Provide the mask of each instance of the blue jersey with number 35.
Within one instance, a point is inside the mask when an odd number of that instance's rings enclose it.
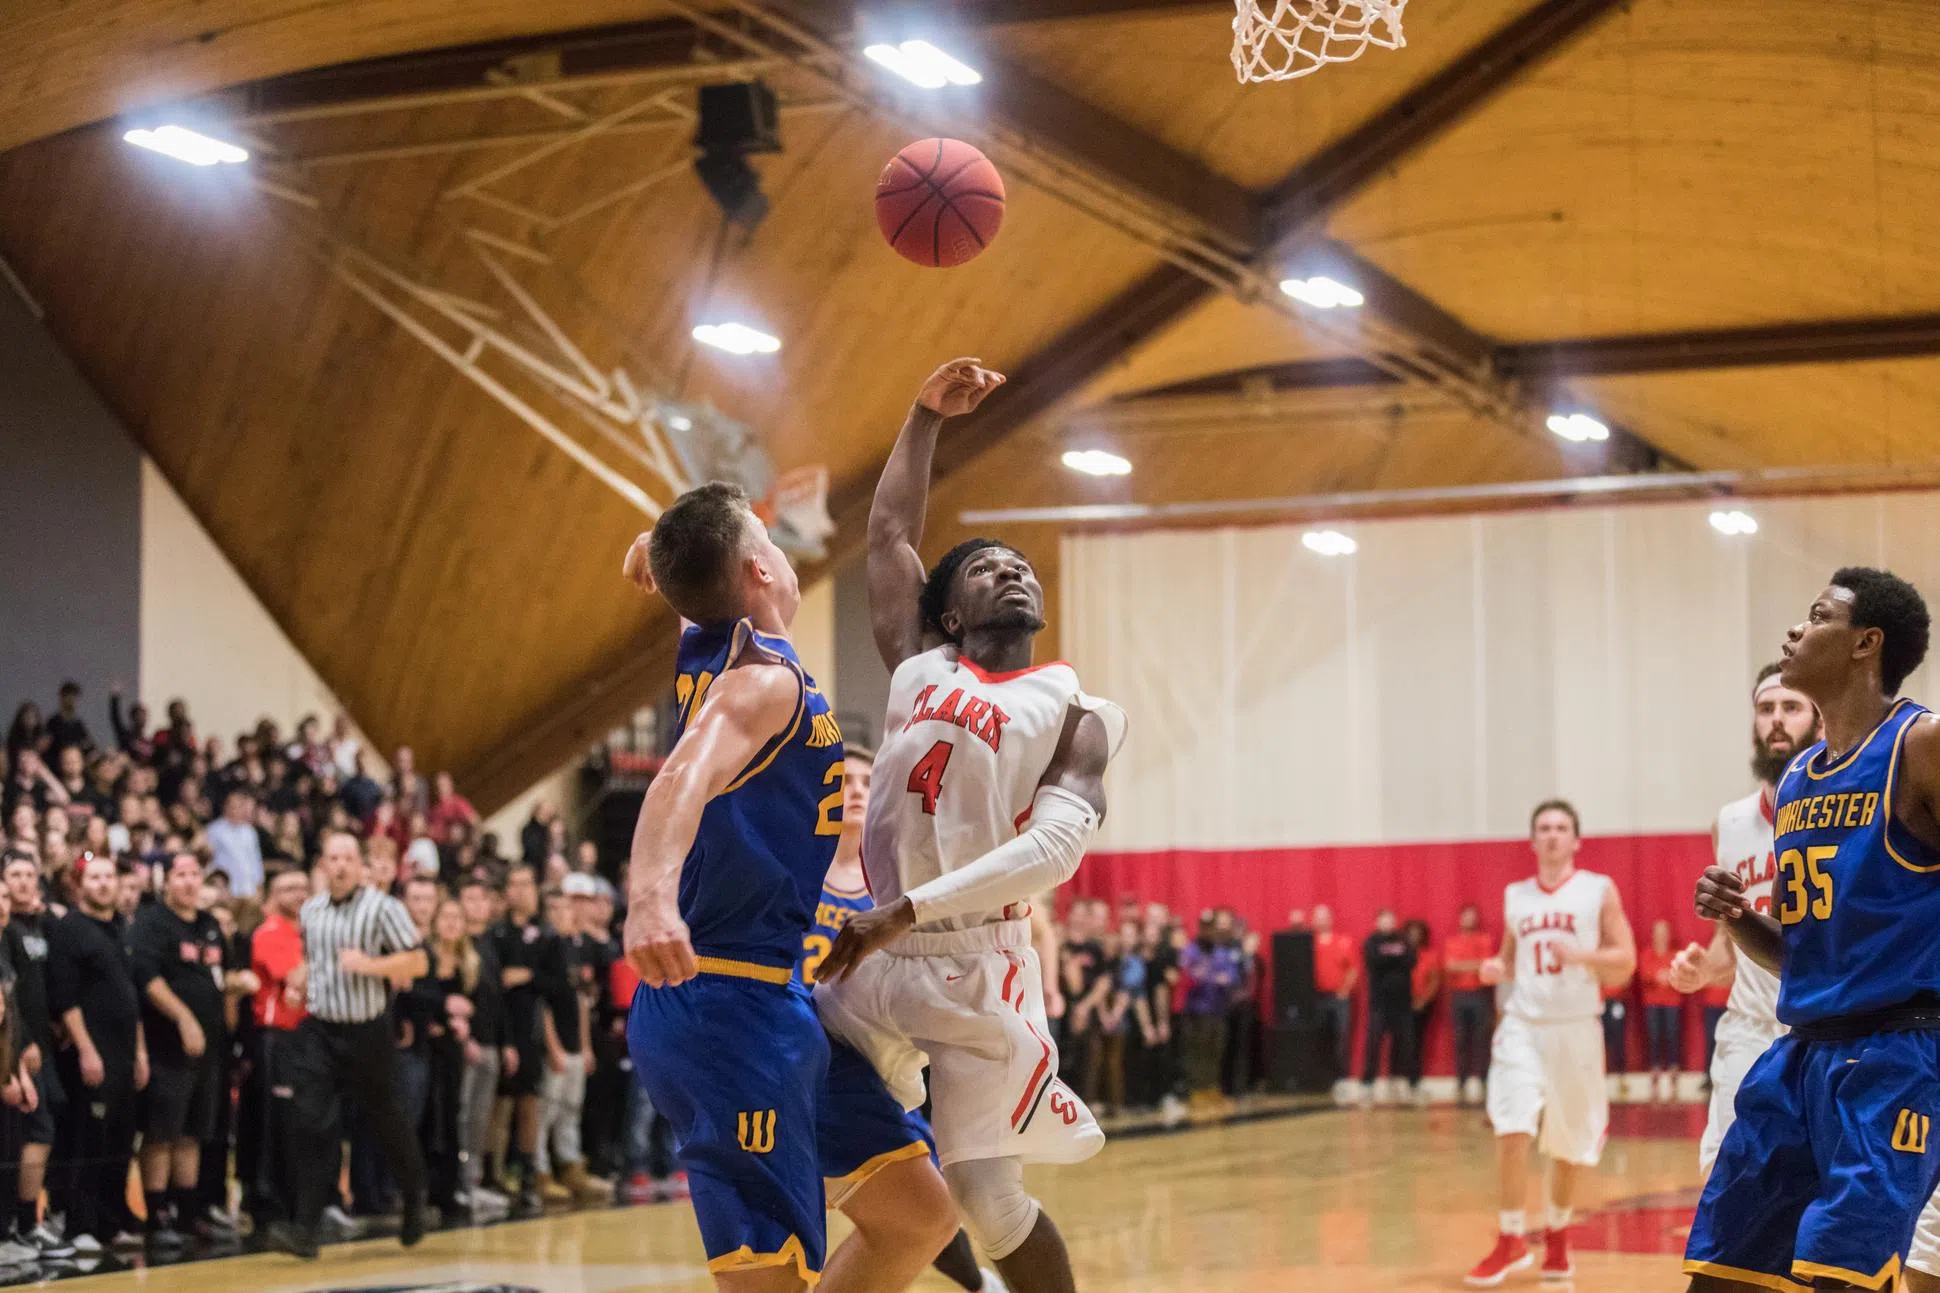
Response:
[[[702,705],[713,682],[748,651],[756,651],[791,668],[801,684],[794,715],[754,756],[727,789],[708,803],[681,874],[678,903],[697,955],[787,970],[795,966],[810,927],[842,826],[844,744],[828,702],[806,673],[788,639],[761,633],[745,621],[685,629],[679,649],[676,683],[677,733],[684,731]]]
[[[1791,762],[1777,786],[1774,835],[1777,870],[1773,898],[1787,948],[1777,1013],[1781,1022],[1792,1026],[1894,1006],[1925,994],[1940,996],[1940,853],[1917,840],[1895,817],[1895,782],[1908,729],[1929,711],[1908,699],[1897,701],[1877,728],[1851,752],[1832,762],[1822,741]]]

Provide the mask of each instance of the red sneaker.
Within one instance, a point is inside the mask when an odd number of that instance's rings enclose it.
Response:
[[[1541,1279],[1546,1282],[1568,1281],[1573,1278],[1574,1270],[1569,1249],[1567,1229],[1550,1230],[1545,1236],[1545,1255],[1540,1272]]]
[[[1536,1260],[1523,1236],[1499,1235],[1494,1249],[1465,1276],[1465,1285],[1477,1288],[1490,1288],[1500,1285],[1509,1274],[1528,1269]]]

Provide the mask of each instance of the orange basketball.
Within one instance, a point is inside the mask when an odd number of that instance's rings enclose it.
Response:
[[[954,267],[975,258],[994,240],[1001,226],[1005,207],[1005,186],[996,168],[978,149],[957,139],[930,138],[913,143],[901,150],[884,169],[877,183],[876,208],[880,230],[895,250],[907,259],[928,267]]]

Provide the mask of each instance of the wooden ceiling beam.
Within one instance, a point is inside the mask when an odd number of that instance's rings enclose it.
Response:
[[[1679,331],[1500,345],[1493,349],[1491,363],[1504,377],[1539,387],[1573,378],[1717,371],[1747,367],[1867,362],[1940,356],[1940,314],[1806,321],[1739,328]],[[1259,389],[1286,391],[1390,386],[1398,379],[1358,358],[1340,358],[1261,366],[1212,374],[1123,397],[1120,403],[1188,395],[1240,394]]]

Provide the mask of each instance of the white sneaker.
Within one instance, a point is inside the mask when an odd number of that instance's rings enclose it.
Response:
[[[983,1293],[1010,1293],[1009,1289],[998,1273],[988,1268],[979,1268],[983,1281]]]
[[[84,1233],[70,1237],[69,1241],[79,1256],[86,1257],[100,1256],[104,1248],[94,1236]]]
[[[1163,1098],[1160,1105],[1161,1119],[1165,1126],[1175,1126],[1185,1118],[1187,1111],[1186,1105],[1174,1094],[1168,1092]]]
[[[1385,1078],[1379,1078],[1372,1084],[1371,1093],[1372,1103],[1378,1106],[1386,1106],[1393,1103],[1393,1089],[1390,1080]]]
[[[39,1258],[53,1260],[65,1259],[75,1255],[76,1249],[55,1233],[44,1223],[23,1234],[17,1234],[14,1239],[18,1244],[34,1251]]]
[[[8,1267],[37,1264],[41,1259],[41,1254],[35,1249],[24,1244],[9,1239],[0,1241],[0,1267]]]
[[[1428,1109],[1431,1105],[1432,1101],[1428,1090],[1424,1084],[1417,1084],[1414,1094],[1414,1103],[1417,1109]]]
[[[330,1204],[324,1209],[321,1220],[321,1228],[334,1239],[346,1239],[358,1237],[363,1231],[362,1223],[349,1215],[337,1204]]]
[[[1472,1104],[1482,1104],[1485,1100],[1485,1089],[1483,1081],[1476,1077],[1470,1077],[1463,1083],[1463,1095],[1465,1100]]]

